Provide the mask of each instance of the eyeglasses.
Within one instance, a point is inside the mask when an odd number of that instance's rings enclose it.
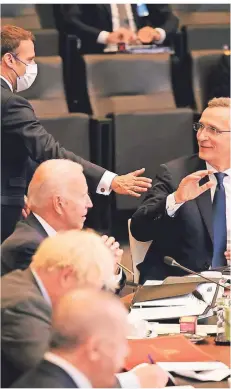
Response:
[[[211,125],[206,126],[203,124],[199,122],[197,122],[193,124],[193,127],[194,131],[199,132],[201,133],[205,128],[207,132],[210,135],[214,135],[216,136],[221,134],[224,133],[230,132],[231,131],[226,131],[218,130],[217,128],[210,126]]]

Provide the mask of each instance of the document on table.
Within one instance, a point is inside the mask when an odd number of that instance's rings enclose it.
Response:
[[[210,370],[195,372],[197,371],[174,371],[174,373],[178,374],[178,375],[186,377],[195,379],[201,381],[213,381],[217,382],[221,381],[231,375],[231,370],[227,368],[228,369],[222,369]]]
[[[191,293],[186,295],[172,298],[165,298],[161,299],[135,303],[133,307],[138,307],[142,306],[146,307],[153,307],[157,306],[161,307],[166,306],[183,306],[194,303],[196,304],[200,303],[204,304],[204,302],[199,300],[194,296]],[[197,287],[197,291],[200,293],[207,304],[211,304],[212,301],[216,290],[216,284],[208,283],[204,283],[206,284],[201,284]],[[155,284],[147,284],[150,285],[157,285]]]
[[[180,324],[164,323],[158,323],[152,322],[154,323],[149,323],[150,329],[154,331],[157,334],[167,334],[171,333],[172,334],[174,333],[179,334],[180,332]],[[206,325],[202,324],[204,325],[197,325],[197,329],[196,333],[198,334],[202,333],[211,334],[216,334],[217,330],[217,326],[215,325]]]
[[[168,306],[160,307],[152,307],[136,308],[132,308],[129,314],[134,321],[139,319],[153,321],[160,319],[178,318],[184,316],[191,316],[191,315],[195,316],[202,315],[207,307],[207,304],[196,299],[195,303],[191,303],[190,305],[176,306]],[[140,302],[139,305],[140,307]]]

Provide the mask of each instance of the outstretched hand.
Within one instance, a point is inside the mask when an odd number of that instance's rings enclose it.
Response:
[[[145,169],[146,168],[142,168],[142,169],[134,171],[125,175],[117,176],[113,179],[111,186],[111,188],[115,193],[119,194],[128,195],[136,197],[140,197],[142,193],[146,192],[149,188],[151,188],[152,179],[145,177],[139,177],[144,173]]]

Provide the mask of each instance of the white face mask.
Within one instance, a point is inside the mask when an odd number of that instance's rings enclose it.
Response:
[[[38,72],[37,65],[38,64],[27,64],[26,67],[26,72],[23,76],[17,77],[17,83],[16,92],[24,91],[24,90],[28,89],[32,85],[36,78]]]

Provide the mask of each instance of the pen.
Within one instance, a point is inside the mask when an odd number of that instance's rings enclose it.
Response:
[[[150,363],[151,364],[155,364],[155,363],[151,355],[152,354],[148,354],[148,359]]]
[[[168,377],[168,382],[166,386],[174,386],[176,385],[174,377],[168,372],[167,371]],[[148,354],[148,359],[150,363],[151,364],[155,364],[155,362],[152,357],[151,354]]]
[[[119,263],[116,264],[124,270],[128,272],[134,276],[134,273],[123,265]]]

